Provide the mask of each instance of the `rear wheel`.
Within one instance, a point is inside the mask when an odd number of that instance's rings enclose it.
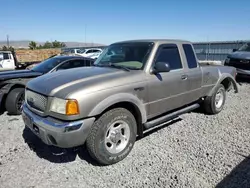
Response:
[[[223,108],[225,103],[226,97],[226,92],[225,87],[221,84],[219,84],[215,89],[214,93],[210,96],[206,97],[204,103],[204,109],[206,113],[211,114],[217,114],[222,111]]]
[[[24,99],[25,89],[23,88],[15,88],[13,89],[8,93],[5,104],[5,107],[7,111],[10,115],[20,115],[21,113],[21,108],[24,101]]]
[[[133,147],[136,139],[137,126],[136,121],[133,115],[127,110],[123,108],[115,108],[103,114],[100,118],[96,120],[92,127],[91,131],[86,141],[87,150],[94,159],[99,163],[103,165],[110,165],[118,162],[122,160],[129,154]]]

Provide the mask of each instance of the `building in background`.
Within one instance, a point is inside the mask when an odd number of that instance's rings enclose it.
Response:
[[[241,46],[250,41],[244,40],[246,41],[227,41],[209,42],[197,42],[193,43],[196,54],[198,59],[202,61],[204,60],[213,61],[224,61],[229,53],[232,53],[234,49],[239,49]]]
[[[243,40],[239,41],[228,41],[202,42],[193,42],[193,44],[198,60],[204,61],[202,60],[213,61],[219,61],[224,62],[224,61],[229,53],[233,52],[233,49],[237,49],[241,47],[244,44],[248,42],[250,42],[250,40]],[[62,51],[69,51],[73,49],[81,49],[92,48],[90,47],[83,47],[69,48],[65,47],[67,48],[62,48]],[[99,48],[103,49],[107,47],[105,46],[96,46],[93,48]]]

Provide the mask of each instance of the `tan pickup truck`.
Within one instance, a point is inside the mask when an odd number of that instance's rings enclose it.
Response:
[[[143,137],[145,131],[197,108],[203,108],[208,114],[217,114],[222,110],[226,99],[226,93],[231,87],[238,93],[238,88],[235,81],[236,69],[231,67],[221,66],[199,66],[192,44],[188,41],[178,40],[153,40],[136,40],[117,42],[107,47],[91,67],[86,67],[43,75],[28,82],[26,86],[25,97],[22,113],[24,123],[46,144],[64,148],[77,147],[85,144],[91,156],[101,164],[106,165],[117,163],[125,158],[133,148],[137,136]]]

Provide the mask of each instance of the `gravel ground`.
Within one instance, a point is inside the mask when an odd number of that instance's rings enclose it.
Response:
[[[142,139],[137,141],[131,153],[125,160],[112,166],[100,167],[93,162],[84,149],[80,150],[60,150],[52,147],[48,147],[42,143],[27,130],[26,130],[20,116],[8,116],[4,113],[0,119],[0,188],[19,187],[34,187],[38,188],[59,187],[134,187],[193,187],[197,188],[216,187],[223,187],[227,188],[234,187],[250,187],[250,143],[249,139],[250,131],[250,84],[244,84],[240,87],[240,94],[229,93],[225,108],[219,115],[211,116],[206,116],[200,113],[196,112],[184,115],[178,120],[152,132]]]

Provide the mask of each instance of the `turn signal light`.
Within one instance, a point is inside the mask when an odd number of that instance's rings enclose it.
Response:
[[[78,115],[79,113],[79,106],[77,101],[75,100],[67,100],[66,107],[66,115]]]

